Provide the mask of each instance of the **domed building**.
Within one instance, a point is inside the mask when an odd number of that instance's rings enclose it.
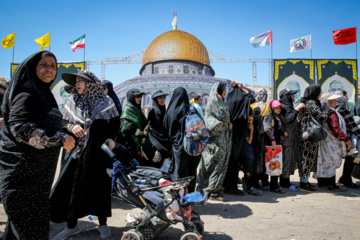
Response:
[[[114,89],[120,100],[123,107],[126,105],[126,94],[129,89],[133,88],[137,88],[142,92],[146,93],[142,100],[142,108],[146,115],[152,106],[152,94],[156,91],[161,90],[166,93],[170,93],[165,103],[168,104],[174,90],[180,86],[184,87],[187,91],[190,99],[193,94],[202,96],[203,102],[202,108],[204,110],[207,104],[210,91],[213,84],[217,82],[226,82],[230,87],[230,80],[215,78],[215,73],[211,66],[208,51],[202,42],[193,35],[183,31],[175,29],[164,33],[159,36],[148,46],[143,55],[142,60],[142,65],[140,71],[140,76],[127,80],[120,84],[114,87]]]

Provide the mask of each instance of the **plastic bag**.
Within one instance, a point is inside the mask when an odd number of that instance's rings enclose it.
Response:
[[[266,174],[270,176],[278,176],[282,174],[283,161],[282,158],[282,147],[281,145],[277,145],[275,150],[272,149],[272,146],[266,146],[265,160]]]

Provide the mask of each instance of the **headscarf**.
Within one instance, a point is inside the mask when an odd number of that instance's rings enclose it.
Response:
[[[136,96],[140,94],[140,91],[138,89],[134,88],[130,89],[127,93],[127,102],[133,103],[132,104],[140,109],[141,109],[141,104],[136,104],[135,97]]]
[[[224,129],[229,129],[230,123],[230,117],[229,108],[226,103],[217,97],[214,92],[215,90],[221,95],[218,91],[222,83],[215,83],[212,87],[211,92],[210,90],[209,102],[206,108],[205,113],[206,113],[205,122],[207,128],[210,132],[212,135],[217,133],[219,131],[224,131]],[[226,83],[225,86],[226,88]]]
[[[315,101],[318,105],[320,108],[320,101],[318,100],[318,96],[319,96],[321,91],[321,87],[320,84],[311,84],[306,89],[305,88],[304,95],[300,100],[301,103],[305,103],[309,100],[315,100]]]
[[[247,122],[248,117],[250,114],[250,99],[246,98],[244,93],[236,84],[235,87],[229,92],[227,97],[226,102],[229,107],[230,115],[230,120],[233,124],[234,123],[239,120],[246,120]]]
[[[118,97],[117,96],[113,89],[113,83],[107,80],[103,80],[102,82],[102,86],[105,86],[108,90],[108,95],[113,101],[118,111],[119,115],[121,115],[122,111],[122,107]]]
[[[39,79],[36,73],[36,69],[39,62],[46,53],[50,53],[49,57],[54,57],[57,64],[55,56],[47,51],[41,51],[32,55],[23,61],[16,69],[5,93],[3,103],[1,109],[2,109],[2,113],[5,118],[9,117],[10,118],[4,121],[15,122],[21,122],[30,119],[34,119],[34,124],[46,124],[46,133],[49,137],[53,135],[62,128],[62,118],[61,113],[58,109],[57,103],[50,89],[52,83],[56,77],[50,82],[46,83]],[[13,100],[17,94],[23,92],[28,93],[36,104],[36,107],[32,106],[24,108],[18,105],[12,105]],[[4,130],[4,134],[10,133],[10,129],[5,129],[8,127],[3,125]],[[10,117],[10,109],[17,113]],[[39,113],[47,115],[39,116]]]
[[[294,94],[290,94],[290,93],[287,89],[283,89],[284,90],[280,91],[280,95],[279,93],[280,100],[279,98],[281,105],[282,103],[284,107],[287,111],[290,110],[294,110],[293,100],[292,99],[291,95],[293,95]]]
[[[342,96],[338,98],[337,99],[336,107],[346,108],[346,101],[341,91],[337,91],[333,94],[338,95]]]
[[[16,69],[9,84],[7,91],[8,92],[8,98],[5,94],[3,106],[10,104],[17,93],[22,92],[28,92],[35,95],[41,99],[44,104],[42,105],[48,112],[52,108],[58,108],[55,98],[51,92],[50,87],[54,80],[48,83],[46,83],[39,79],[36,73],[36,68],[44,53],[49,51],[40,51],[30,56],[21,63]],[[55,62],[57,63],[56,57]],[[54,78],[56,78],[56,74]]]
[[[226,88],[226,83],[220,82],[218,85],[217,90],[216,90],[219,95],[222,96],[222,95]]]
[[[262,102],[266,103],[268,95],[268,94],[267,90],[263,88],[264,89],[262,89],[257,92],[256,91],[255,97],[255,101],[258,102]]]
[[[107,98],[105,94],[102,89],[101,82],[94,73],[90,72],[91,71],[83,70],[88,72],[88,73],[92,79],[92,81],[87,81],[89,80],[85,79],[85,87],[83,92],[81,95],[77,92],[72,95],[71,97],[75,103],[76,106],[81,109],[82,112],[89,118],[93,116],[93,111],[97,108],[102,104],[107,101]]]
[[[168,140],[167,133],[164,127],[163,122],[166,111],[166,106],[160,106],[158,103],[156,97],[153,101],[152,106],[152,110],[151,110],[154,114],[154,119],[151,119],[151,130],[149,133],[149,138],[153,146],[155,146],[157,150],[163,151],[167,151],[170,150],[171,146],[169,141]]]
[[[189,101],[188,96],[186,91],[183,87],[179,87],[174,90],[174,91],[169,103],[167,112],[166,112],[163,123],[164,123],[164,127],[168,133],[169,138],[173,142],[178,142],[180,138],[181,134],[181,124],[185,116],[189,109]]]

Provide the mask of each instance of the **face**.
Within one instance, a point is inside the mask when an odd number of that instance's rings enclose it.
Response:
[[[250,125],[254,124],[253,123],[254,118],[253,117],[249,117],[248,120],[248,124]]]
[[[156,98],[158,105],[163,106],[165,105],[166,96],[160,96]]]
[[[54,58],[49,56],[47,56],[43,58],[42,57],[38,64],[36,68],[36,73],[39,79],[44,82],[46,83],[50,83],[55,78],[57,70],[56,67],[56,62]]]
[[[195,102],[198,103],[201,107],[202,103],[202,98],[200,98]]]
[[[135,95],[135,103],[138,105],[142,104],[141,103],[142,96],[141,95],[137,95],[136,97]]]
[[[222,94],[222,96],[224,99],[227,92],[226,88],[225,88]]]
[[[71,88],[70,91],[70,95],[72,95],[77,92],[76,88]]]
[[[76,81],[75,85],[77,90],[80,95],[83,94],[85,87],[85,79],[81,78],[83,77],[76,76]]]
[[[108,96],[108,88],[105,86],[103,86],[103,90],[106,96],[107,94]]]
[[[335,99],[331,101],[330,102],[332,108],[336,108],[337,99]]]
[[[281,106],[278,106],[273,108],[273,112],[276,114],[280,114],[281,112]]]

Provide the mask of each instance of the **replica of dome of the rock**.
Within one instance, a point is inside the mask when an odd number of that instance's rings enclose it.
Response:
[[[205,65],[210,66],[210,61],[208,52],[206,48],[202,42],[194,36],[186,32],[179,30],[173,30],[164,33],[157,37],[147,48],[143,55],[142,62],[142,67],[148,63],[160,61],[165,60],[188,60],[200,63]]]
[[[114,89],[120,100],[123,108],[125,107],[127,101],[126,96],[127,91],[132,88],[136,88],[145,93],[143,97],[141,106],[146,115],[152,107],[152,94],[159,90],[169,94],[166,100],[167,105],[172,95],[174,89],[180,86],[185,88],[188,93],[189,99],[194,95],[201,95],[202,99],[202,107],[204,110],[207,104],[210,91],[213,84],[219,82],[224,82],[230,85],[230,80],[222,79],[214,77],[215,73],[211,66],[208,51],[202,42],[192,34],[176,29],[166,32],[160,35],[151,42],[145,51],[142,58],[142,63],[140,71],[140,76],[127,80],[114,87]]]

